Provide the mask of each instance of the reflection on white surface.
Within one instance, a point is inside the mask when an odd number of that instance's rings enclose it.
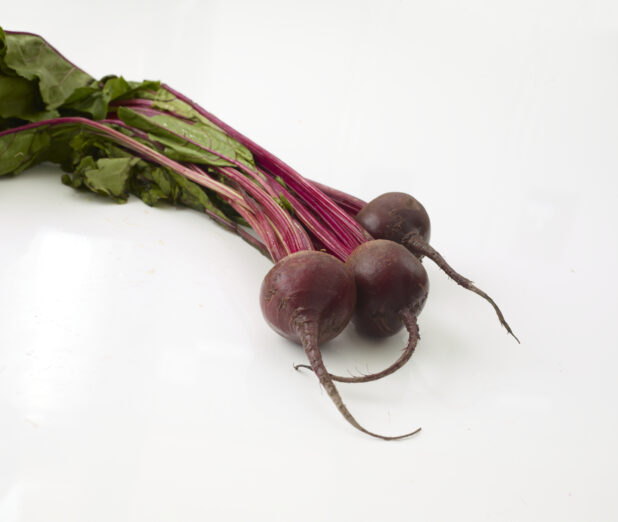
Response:
[[[82,305],[85,295],[93,291],[92,279],[96,271],[96,241],[88,237],[51,228],[44,228],[31,240],[26,254],[21,261],[20,274],[23,280],[20,286],[21,295],[19,301],[27,313],[15,316],[22,324],[20,330],[24,335],[20,342],[22,350],[15,352],[13,357],[20,362],[21,371],[16,374],[15,388],[20,397],[20,406],[25,414],[40,421],[45,412],[53,411],[64,401],[84,400],[84,379],[78,376],[87,374],[91,360],[74,352],[75,334],[74,325],[79,324],[79,328],[87,330],[96,327],[96,313]]]
[[[88,321],[89,313],[85,313],[80,304],[84,295],[89,289],[88,282],[95,270],[95,243],[92,237],[63,232],[56,229],[44,229],[32,240],[25,262],[29,276],[27,280],[28,297],[34,300],[39,311],[44,313],[44,318],[50,321],[55,321],[69,314],[76,321]],[[74,299],[74,306],[69,310],[58,310],[56,306],[61,295],[71,295]],[[46,343],[57,343],[63,341],[59,330],[59,336],[55,338],[46,337]],[[70,327],[69,323],[63,327]]]
[[[15,522],[21,519],[22,505],[24,494],[24,489],[22,481],[15,481],[0,497],[0,519],[4,522]]]

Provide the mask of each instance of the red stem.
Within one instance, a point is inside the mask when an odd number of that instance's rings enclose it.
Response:
[[[232,168],[226,167],[218,167],[217,171],[237,183],[262,205],[282,235],[284,243],[291,253],[301,250],[312,249],[310,240],[304,231],[295,227],[289,214],[276,204],[268,194],[264,192],[265,189],[272,192],[265,180],[261,178],[260,174],[237,160],[229,157],[188,137],[173,131],[151,120],[151,124],[176,137],[188,143],[233,165],[244,172],[257,181],[260,185],[252,182]],[[141,114],[144,109],[133,109]]]
[[[309,232],[319,239],[326,249],[344,262],[351,253],[351,249],[342,245],[323,223],[322,223],[289,191],[273,179],[269,178],[272,188],[287,199],[293,208],[296,216],[307,228]]]
[[[351,241],[350,246],[354,247],[370,239],[365,230],[331,200],[313,185],[306,180],[296,171],[269,152],[182,94],[166,84],[162,84],[162,87],[182,101],[188,104],[199,113],[249,149],[258,163],[261,163],[265,170],[281,177],[315,212],[340,233],[344,233],[343,237],[349,237]]]
[[[310,180],[313,184],[337,204],[345,211],[352,216],[356,216],[361,209],[366,205],[366,202],[349,194],[343,192],[318,182],[313,180]]]
[[[61,117],[27,124],[0,132],[0,137],[6,134],[15,133],[34,128],[51,127],[65,125],[73,125],[86,127],[122,146],[155,163],[171,169],[189,179],[230,199],[243,203],[242,197],[235,191],[229,187],[208,177],[201,177],[189,168],[165,156],[130,137],[103,124],[82,117]]]

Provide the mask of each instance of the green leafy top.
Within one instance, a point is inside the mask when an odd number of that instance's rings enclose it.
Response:
[[[3,30],[0,34],[0,71],[4,78],[20,78],[21,89],[25,91],[27,84],[30,88],[35,84],[40,98],[37,102],[42,101],[47,112],[51,115],[53,110],[61,106],[76,89],[90,85],[94,80],[91,76],[67,60],[40,36],[27,33],[5,33]],[[32,100],[32,91],[28,92]],[[32,114],[38,113],[33,109]]]
[[[67,173],[62,178],[64,183],[76,188],[86,189],[124,203],[132,192],[151,206],[163,200],[214,213],[221,217],[244,223],[238,214],[217,195],[164,166],[152,164],[116,143],[74,122],[56,125],[64,119],[77,116],[95,120],[105,120],[109,126],[125,130],[120,126],[125,122],[132,124],[133,132],[143,130],[148,140],[127,133],[149,147],[163,151],[168,158],[211,166],[231,166],[223,156],[250,166],[254,165],[251,153],[188,105],[161,87],[159,81],[130,82],[119,76],[109,76],[96,80],[65,58],[42,37],[28,33],[4,32],[0,26],[0,175],[17,174],[38,163],[50,161],[60,164]],[[152,119],[122,105],[133,100],[144,102],[160,113]],[[205,152],[202,147],[212,149],[212,153]]]

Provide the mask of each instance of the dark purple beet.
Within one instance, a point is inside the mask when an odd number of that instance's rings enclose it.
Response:
[[[417,318],[425,303],[429,288],[428,276],[421,262],[403,246],[392,241],[382,240],[374,240],[362,244],[354,250],[346,262],[354,276],[357,293],[357,300],[353,320],[357,329],[361,334],[371,337],[385,337],[395,334],[405,326],[409,335],[408,343],[398,360],[380,372],[359,376],[346,377],[328,374],[333,381],[356,383],[373,381],[391,374],[403,366],[411,357],[416,347],[419,337]],[[307,365],[295,365],[296,368],[307,368]]]
[[[404,325],[401,315],[402,311],[408,311],[417,317],[426,302],[429,286],[427,274],[421,262],[404,247],[392,241],[382,240],[373,240],[365,243],[356,248],[346,262],[354,274],[357,292],[357,303],[353,319],[357,329],[361,334],[372,337],[386,337],[397,333]]]
[[[393,241],[404,245],[410,235],[414,235],[429,243],[430,236],[430,219],[423,205],[410,195],[399,192],[388,192],[377,197],[365,205],[356,216],[356,220],[376,239],[384,239]]]
[[[267,322],[276,332],[290,340],[300,343],[302,327],[308,322],[315,322],[318,327],[318,337],[317,342],[321,344],[334,338],[345,328],[352,316],[356,300],[356,291],[351,273],[344,264],[333,256],[317,251],[303,251],[288,256],[277,263],[266,275],[262,284],[260,302],[263,314]]]
[[[262,284],[260,295],[260,302],[263,315],[270,326],[282,336],[302,344],[312,369],[329,396],[345,419],[356,428],[365,433],[378,438],[389,440],[404,438],[417,432],[391,437],[384,436],[368,431],[357,422],[345,405],[324,365],[318,345],[333,338],[343,330],[352,316],[356,300],[356,291],[354,278],[349,268],[343,263],[331,255],[316,251],[304,251],[287,256],[276,264],[267,274]]]
[[[430,231],[430,221],[427,213],[422,205],[414,198],[408,194],[397,192],[389,192],[379,196],[365,205],[357,214],[356,219],[374,238],[391,240],[403,245],[421,260],[424,255],[434,262],[451,278],[458,284],[482,297],[492,305],[501,323],[509,333],[519,342],[517,338],[506,321],[500,309],[490,296],[473,284],[473,282],[456,272],[429,243]]]

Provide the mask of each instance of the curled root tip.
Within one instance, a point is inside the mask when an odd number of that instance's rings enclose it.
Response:
[[[302,369],[307,369],[312,370],[312,367],[308,365],[304,364],[294,364],[293,366],[295,370],[299,371]]]
[[[421,427],[420,427],[415,430],[411,432],[402,435],[394,436],[383,436],[371,433],[370,434],[378,438],[380,438],[384,440],[400,440],[408,438],[419,433],[422,429]]]
[[[404,434],[391,436],[383,435],[370,431],[366,429],[362,426],[352,417],[347,419],[350,423],[360,431],[372,437],[387,441],[401,440],[406,439],[415,435],[419,433],[422,428],[420,427],[410,432]]]

